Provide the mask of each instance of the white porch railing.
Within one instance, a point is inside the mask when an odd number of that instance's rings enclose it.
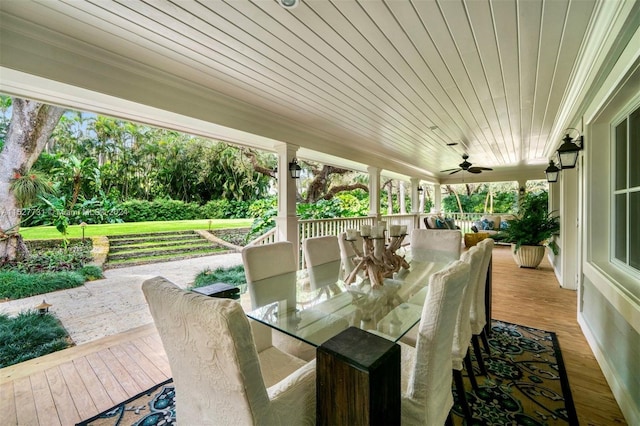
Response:
[[[254,246],[272,243],[276,241],[276,228],[273,228],[262,235],[249,242],[246,246]]]
[[[319,219],[313,220],[299,220],[299,241],[301,242],[306,238],[331,235],[338,235],[348,229],[359,229],[361,226],[366,224],[373,225],[374,221],[372,217],[350,217],[346,218]]]
[[[300,250],[302,246],[302,241],[307,238],[322,236],[333,235],[337,236],[348,229],[360,229],[364,224],[374,225],[374,217],[366,217],[354,217],[325,219],[303,220],[299,220],[299,234]],[[425,227],[424,222],[424,218],[429,214],[394,214],[381,216],[382,220],[387,221],[387,226],[396,225],[406,225],[408,230]],[[463,234],[472,232],[471,228],[474,222],[480,219],[483,213],[447,213],[446,217],[453,218],[455,223],[460,229]],[[246,245],[258,245],[271,243],[276,241],[277,237],[275,228],[255,239]],[[306,264],[302,251],[300,251],[300,264],[301,268],[305,268]]]

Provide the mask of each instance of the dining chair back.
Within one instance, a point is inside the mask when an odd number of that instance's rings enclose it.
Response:
[[[254,339],[250,323],[239,303],[233,300],[214,298],[183,290],[164,278],[157,277],[144,281],[142,288],[167,356],[173,377],[176,393],[176,417],[179,424],[218,425],[223,424],[244,425],[267,424],[313,424],[315,420],[315,361],[308,363],[280,351],[264,339]],[[259,340],[262,347],[255,345]]]
[[[413,259],[419,259],[421,252],[428,252],[430,257],[434,253],[443,252],[456,259],[460,258],[462,243],[462,233],[458,230],[432,230],[419,228],[412,231],[410,247]]]
[[[461,371],[463,368],[463,361],[466,356],[471,342],[472,332],[470,320],[471,307],[475,300],[477,292],[476,291],[479,283],[480,273],[485,251],[484,247],[474,246],[462,254],[461,261],[470,265],[470,272],[469,283],[465,289],[458,313],[457,317],[452,349],[452,357],[453,369]],[[473,375],[473,372],[468,373]]]
[[[478,285],[476,289],[474,300],[471,307],[470,317],[472,333],[476,335],[480,334],[487,323],[485,295],[487,279],[487,274],[491,260],[493,250],[495,243],[493,239],[488,238],[479,242],[477,246],[478,247],[484,248],[483,259],[482,263],[480,267]]]
[[[286,300],[290,308],[295,308],[296,296],[296,274],[297,268],[293,243],[286,241],[246,247],[242,250],[242,256],[248,288],[251,299],[252,309],[256,309],[274,302]]]
[[[470,320],[472,335],[472,344],[477,362],[479,366],[481,374],[486,374],[486,369],[478,338],[481,338],[487,355],[490,359],[491,355],[491,350],[488,337],[488,329],[491,325],[491,313],[490,306],[492,294],[490,286],[491,279],[490,274],[490,267],[493,249],[495,244],[494,239],[488,238],[478,243],[478,247],[484,248],[483,260],[481,265],[479,278],[475,296],[471,307]]]
[[[338,240],[340,251],[341,262],[343,271],[343,275],[342,278],[345,279],[352,272],[356,265],[355,266],[354,260],[357,254],[350,242],[346,240],[346,232],[338,234]],[[363,251],[363,239],[358,231],[355,241],[353,243],[358,250]]]
[[[335,284],[340,279],[341,261],[341,257],[339,241],[337,236],[333,235],[307,238],[303,240],[303,250],[309,275],[310,284],[312,289],[316,289]]]
[[[461,261],[454,261],[445,269],[436,273],[431,276],[419,326],[416,348],[401,343],[403,384],[406,390],[402,398],[402,424],[412,424],[443,425],[453,404],[452,385],[452,346],[456,320],[464,289],[468,283],[470,274],[470,265]]]
[[[248,246],[243,249],[242,255],[251,303],[252,310],[277,302],[277,312],[293,311],[297,309],[297,268],[293,243],[286,241],[256,246]],[[312,360],[316,355],[315,347],[285,333],[270,328],[261,324],[261,333],[273,335],[274,345],[284,351],[304,360]],[[342,318],[338,318],[331,322],[332,326],[327,326],[324,331],[342,330],[348,327],[348,322]],[[323,338],[310,328],[307,338],[311,341]]]

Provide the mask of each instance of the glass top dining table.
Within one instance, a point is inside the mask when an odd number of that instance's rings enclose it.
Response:
[[[419,322],[431,275],[443,269],[452,261],[458,258],[444,251],[426,250],[419,253],[407,251],[405,257],[410,267],[394,273],[392,277],[384,279],[383,286],[372,288],[368,279],[358,276],[354,283],[347,285],[340,278],[342,270],[340,260],[301,270],[269,278],[249,287],[253,308],[246,314],[250,318],[317,347],[347,328],[354,326],[374,333],[395,342]]]

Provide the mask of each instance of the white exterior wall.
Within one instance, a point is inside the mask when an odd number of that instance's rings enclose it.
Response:
[[[640,358],[640,272],[621,267],[611,261],[612,233],[612,185],[611,181],[612,125],[618,118],[640,105],[640,31],[637,25],[628,43],[589,103],[583,117],[585,128],[585,149],[582,173],[575,174],[576,184],[564,182],[562,188],[562,203],[568,214],[564,221],[562,273],[563,280],[570,280],[574,268],[578,275],[578,321],[629,424],[640,424],[640,370],[638,362]],[[580,221],[580,231],[573,240],[571,217],[573,208]],[[583,191],[578,204],[573,205],[573,192]],[[570,250],[567,245],[575,243],[575,250]],[[624,17],[632,19],[633,15]]]

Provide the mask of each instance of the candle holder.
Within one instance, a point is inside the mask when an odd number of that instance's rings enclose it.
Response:
[[[373,289],[383,286],[384,278],[390,278],[402,268],[409,269],[409,263],[405,260],[404,256],[399,256],[396,252],[400,247],[406,235],[406,228],[392,226],[392,235],[386,245],[384,224],[379,226],[366,228],[363,226],[364,235],[362,235],[363,241],[362,251],[358,249],[355,244],[355,233],[347,231],[346,241],[350,243],[356,255],[355,260],[358,263],[345,280],[345,284],[349,285],[354,282],[359,272],[363,271],[365,275],[369,280]]]

